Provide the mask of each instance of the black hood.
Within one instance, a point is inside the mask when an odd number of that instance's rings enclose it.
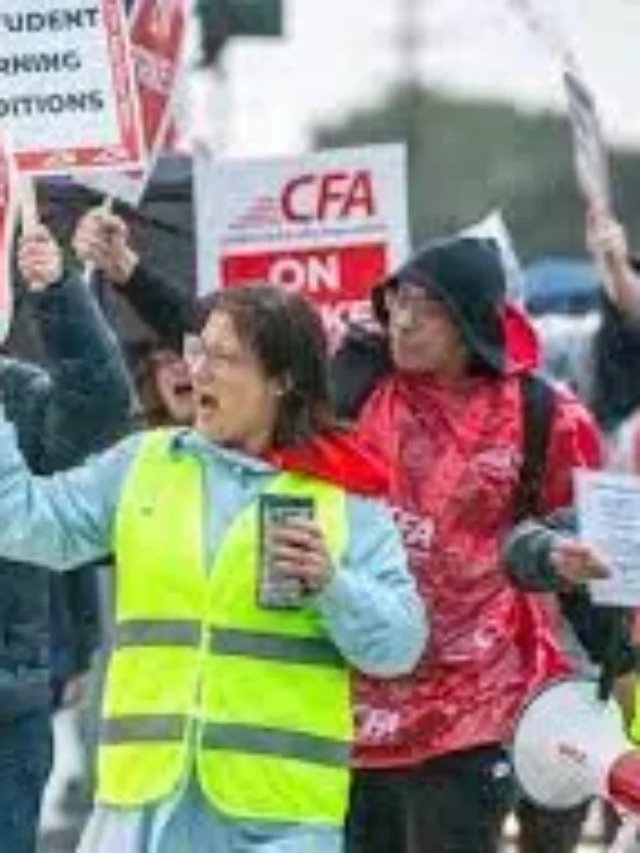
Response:
[[[423,288],[442,301],[462,335],[470,354],[494,371],[502,373],[505,369],[505,338],[502,313],[506,295],[506,279],[497,244],[492,240],[467,237],[461,237],[429,245],[415,254],[408,262],[373,289],[372,298],[374,313],[383,326],[387,325],[388,317],[385,306],[384,292],[397,287],[402,282],[410,282]]]

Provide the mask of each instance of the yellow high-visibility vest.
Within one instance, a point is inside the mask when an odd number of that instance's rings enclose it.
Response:
[[[143,440],[124,487],[115,524],[116,581],[115,636],[105,690],[98,762],[97,802],[118,807],[138,806],[171,796],[191,770],[191,756],[202,791],[222,813],[239,818],[342,824],[347,806],[353,715],[350,677],[346,663],[324,631],[318,613],[309,605],[294,611],[269,611],[257,605],[258,517],[257,503],[247,506],[231,521],[209,572],[205,561],[205,505],[202,464],[191,454],[175,452],[173,431],[150,431]],[[280,473],[270,482],[269,493],[311,496],[332,559],[337,566],[347,545],[346,493],[339,487],[296,473]]]
[[[633,715],[627,725],[627,735],[636,747],[640,746],[640,682],[636,682],[634,693],[634,700]]]

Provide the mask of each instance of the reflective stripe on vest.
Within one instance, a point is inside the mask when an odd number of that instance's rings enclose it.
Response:
[[[209,723],[202,727],[201,742],[205,748],[213,750],[235,750],[258,755],[270,755],[301,759],[313,763],[343,768],[349,757],[350,743],[301,733],[233,724],[219,725]],[[182,742],[188,721],[186,717],[166,716],[137,716],[123,717],[103,722],[100,740],[102,744],[121,744],[145,742]]]
[[[202,471],[195,456],[174,451],[171,432],[156,432],[146,435],[123,490],[116,526],[117,585],[114,643],[105,692],[98,764],[98,801],[116,806],[135,806],[166,797],[182,782],[193,749],[202,790],[226,814],[245,818],[338,824],[343,821],[348,795],[348,760],[353,731],[350,682],[345,662],[325,634],[319,617],[310,605],[298,611],[269,611],[257,607],[258,506],[250,505],[232,522],[219,546],[213,568],[207,574],[204,557]],[[338,565],[346,546],[346,496],[341,489],[298,474],[276,475],[267,491],[311,496],[332,558]]]
[[[280,636],[263,632],[252,632],[230,629],[210,629],[209,649],[220,655],[231,656],[246,656],[258,659],[329,666],[344,667],[344,659],[335,646],[329,641],[322,638],[306,637]],[[123,621],[115,627],[113,644],[116,649],[130,646],[198,646],[201,634],[201,625],[194,621],[137,621]]]

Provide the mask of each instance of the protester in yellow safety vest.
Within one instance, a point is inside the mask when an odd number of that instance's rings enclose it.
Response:
[[[316,312],[300,297],[274,288],[257,286],[215,293],[202,335],[188,342],[196,408],[195,429],[152,431],[132,436],[78,469],[46,479],[31,476],[19,452],[11,425],[0,419],[0,554],[64,569],[114,549],[116,565],[115,639],[105,690],[99,750],[97,804],[79,848],[85,853],[151,853],[258,851],[265,853],[333,853],[342,850],[342,824],[347,805],[353,714],[349,671],[354,668],[382,678],[409,672],[421,654],[426,638],[425,618],[389,510],[379,498],[387,488],[387,469],[334,421],[329,403],[324,335]]]

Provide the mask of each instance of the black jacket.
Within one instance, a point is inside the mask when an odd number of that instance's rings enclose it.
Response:
[[[0,359],[0,392],[7,419],[15,425],[19,445],[33,472],[45,474],[77,464],[89,453],[102,448],[127,429],[130,411],[130,390],[128,377],[117,342],[106,324],[83,282],[73,275],[48,289],[28,296],[41,328],[47,359],[46,370],[11,358]],[[0,560],[0,719],[6,719],[50,702],[50,584],[74,583],[66,578],[51,579],[46,569]]]
[[[194,330],[196,323],[196,302],[189,294],[172,285],[162,277],[139,263],[126,285],[118,290],[137,314],[157,335],[162,343],[178,351],[182,350],[183,335]]]
[[[349,330],[331,363],[330,370],[332,396],[337,414],[347,420],[355,420],[364,404],[376,385],[391,369],[391,361],[387,341],[382,335],[371,332],[354,325]]]
[[[640,321],[636,318],[626,316],[603,294],[601,312],[602,321],[593,341],[593,364],[594,374],[591,407],[598,421],[606,432],[612,432],[633,412],[640,406],[640,385],[637,374],[640,363]]]

